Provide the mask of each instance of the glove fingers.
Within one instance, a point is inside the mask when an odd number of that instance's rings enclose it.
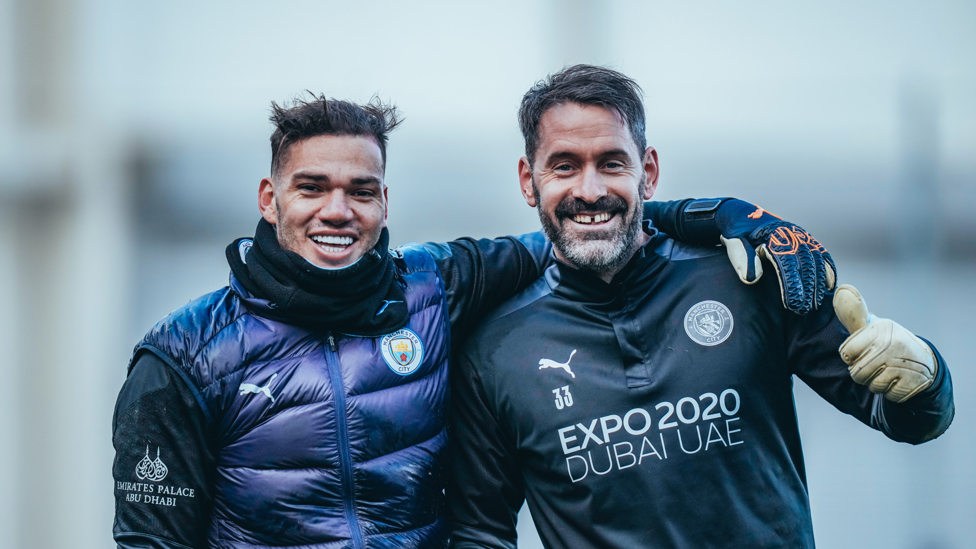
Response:
[[[755,250],[749,242],[741,238],[733,238],[727,239],[723,236],[719,237],[726,249],[728,257],[741,281],[747,284],[753,284],[759,280],[763,273],[761,262]]]
[[[929,346],[900,325],[889,319],[875,319],[849,337],[840,348],[841,357],[849,366],[850,375],[855,382],[867,386],[872,393],[884,395],[887,399],[899,403],[909,399],[932,384],[937,372],[937,361]],[[841,286],[838,291],[843,294],[847,287]]]
[[[835,313],[840,321],[849,333],[853,334],[867,325],[870,320],[871,316],[864,300],[857,290],[852,285],[842,285],[836,290],[833,300],[833,305]]]
[[[756,246],[760,256],[767,259],[775,265],[779,279],[784,307],[798,314],[804,315],[821,305],[826,294],[835,287],[837,275],[836,266],[830,256],[819,242],[800,227],[789,223],[780,221],[767,223],[757,228],[745,238]]]
[[[854,333],[842,344],[839,350],[842,360],[849,366],[850,374],[856,383],[863,384],[868,384],[885,364],[883,356],[891,345],[892,321],[884,318],[865,326]]]
[[[822,244],[814,237],[799,227],[793,226],[793,232],[797,239],[801,251],[808,252],[812,263],[812,272],[803,272],[805,289],[810,293],[811,305],[813,309],[819,308],[827,291],[833,288],[836,278],[831,259]]]
[[[918,371],[917,366],[905,361],[895,360],[885,366],[870,382],[868,389],[875,394],[882,394],[889,400],[896,402],[903,402],[931,385],[935,379]]]
[[[849,365],[852,377],[859,383],[865,383],[875,376],[870,372],[884,366],[902,366],[920,372],[927,377],[935,377],[935,365],[934,356],[926,344],[891,319],[876,319],[853,334],[839,348],[842,360]]]
[[[773,256],[768,250],[767,246],[764,244],[758,248],[757,253],[758,257],[764,259],[770,263],[773,267],[779,287],[781,295],[781,300],[784,307],[792,311],[789,306],[786,295],[786,288],[784,285],[784,276],[780,269],[781,269],[780,264],[775,260]]]
[[[827,291],[827,268],[821,253],[818,249],[812,249],[811,251],[814,261],[815,270],[814,289],[814,297],[813,308],[819,308]]]
[[[774,265],[779,276],[784,306],[791,311],[802,315],[809,312],[810,308],[805,295],[801,273],[802,265],[796,253],[780,254],[769,252],[767,248],[765,255]]]
[[[829,253],[823,250],[821,256],[825,263],[827,291],[834,290],[836,286],[837,274],[836,267],[832,258]]]
[[[799,265],[799,274],[801,282],[801,297],[802,309],[805,314],[814,309],[816,305],[817,270],[815,258],[812,250],[806,246],[801,244],[797,249],[796,254]]]

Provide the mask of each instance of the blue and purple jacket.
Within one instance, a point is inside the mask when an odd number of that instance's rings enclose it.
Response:
[[[159,322],[136,347],[128,379],[119,397],[114,424],[116,517],[114,532],[119,547],[216,547],[223,548],[300,547],[304,549],[446,547],[450,531],[445,516],[448,374],[452,345],[480,315],[537,279],[550,248],[542,235],[403,247],[394,254],[410,317],[405,328],[380,337],[316,331],[277,320],[271,304],[250,294],[231,276],[230,285],[193,301]]]

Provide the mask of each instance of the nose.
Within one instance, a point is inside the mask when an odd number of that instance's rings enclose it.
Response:
[[[573,196],[591,204],[608,194],[608,188],[595,166],[587,165],[583,169],[580,175],[579,184],[574,187]]]
[[[330,192],[323,194],[321,204],[317,214],[318,219],[331,225],[340,226],[350,222],[353,218],[353,212],[350,206],[348,198],[343,189],[335,189]]]

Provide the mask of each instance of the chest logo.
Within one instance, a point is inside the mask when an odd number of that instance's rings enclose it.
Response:
[[[420,338],[411,330],[405,328],[384,336],[381,341],[381,350],[383,358],[393,372],[402,376],[411,374],[419,367],[423,360],[424,349]]]
[[[724,304],[716,301],[708,300],[697,303],[689,309],[684,318],[684,328],[688,336],[697,343],[704,346],[713,346],[724,342],[731,334],[734,322],[731,312]]]
[[[168,467],[163,463],[159,457],[160,449],[157,447],[157,456],[155,460],[151,460],[149,456],[149,449],[147,445],[145,457],[138,463],[135,471],[138,479],[143,480],[148,480],[154,482],[160,482],[168,475]]]
[[[249,383],[242,383],[239,387],[240,395],[243,395],[251,393],[256,394],[262,394],[268,397],[273,403],[275,400],[270,391],[270,385],[278,374],[274,373],[265,386],[259,386]]]
[[[571,371],[569,364],[572,358],[578,350],[574,349],[565,363],[560,363],[550,359],[544,358],[539,360],[539,369],[554,368],[562,369],[571,375],[574,380],[576,375]]]

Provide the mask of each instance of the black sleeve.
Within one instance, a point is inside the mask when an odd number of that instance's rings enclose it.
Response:
[[[452,471],[447,493],[453,529],[451,547],[457,549],[489,548],[494,549],[515,549],[517,545],[517,516],[524,500],[524,489],[520,466],[517,461],[514,447],[505,435],[490,407],[479,375],[470,358],[469,345],[452,366],[450,430]]]
[[[449,307],[453,343],[460,344],[485,313],[525,288],[539,277],[550,262],[550,245],[541,232],[514,237],[505,237],[494,239],[481,239],[463,238],[442,244],[429,243],[424,246],[434,257],[443,278]]]
[[[824,306],[805,316],[783,314],[788,333],[788,355],[793,372],[822,397],[843,412],[882,432],[890,439],[913,444],[919,444],[935,438],[947,429],[954,416],[954,405],[951,377],[945,362],[934,346],[930,345],[938,362],[937,376],[931,386],[903,403],[895,403],[871,392],[868,387],[854,382],[837,350],[849,334],[836,316],[832,306]],[[824,303],[831,303],[832,293],[825,296]]]
[[[207,417],[187,384],[174,368],[150,352],[144,352],[136,360],[119,394],[113,420],[113,443],[116,453],[113,470],[116,510],[113,531],[119,549],[194,549],[204,547],[212,508],[212,490],[215,466],[211,428]]]
[[[662,232],[683,243],[706,246],[722,244],[720,238],[721,233],[716,220],[716,214],[718,207],[728,198],[702,199],[688,199],[664,202],[656,201],[644,201],[644,219],[650,220],[653,226]],[[685,210],[693,201],[697,204],[690,212]]]

